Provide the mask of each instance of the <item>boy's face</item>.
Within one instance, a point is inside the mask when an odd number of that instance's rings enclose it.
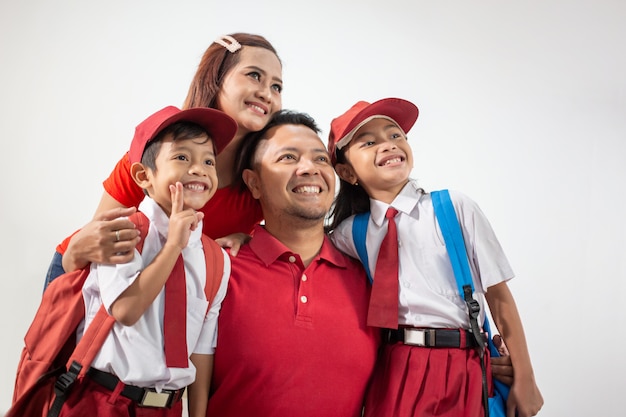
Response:
[[[175,184],[178,180],[183,186],[183,209],[191,208],[198,211],[207,203],[217,190],[218,184],[216,169],[216,157],[212,140],[206,134],[193,138],[173,141],[171,133],[164,138],[155,161],[156,171],[146,168],[146,180],[145,187],[150,195],[164,210],[169,215],[171,211],[172,204],[169,186]]]
[[[411,148],[404,133],[394,122],[384,118],[374,118],[359,129],[345,149],[345,154],[348,164],[337,164],[336,169],[341,178],[352,184],[358,181],[370,196],[378,200],[389,202],[397,195],[407,182],[413,167],[413,157]]]

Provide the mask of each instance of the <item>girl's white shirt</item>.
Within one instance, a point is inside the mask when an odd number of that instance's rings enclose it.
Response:
[[[460,297],[441,231],[437,223],[430,194],[421,191],[415,181],[411,179],[390,205],[374,199],[370,199],[371,216],[368,223],[366,242],[370,270],[374,276],[379,249],[387,230],[386,212],[389,205],[400,211],[395,218],[398,230],[399,252],[399,324],[419,327],[442,328],[469,328],[469,319],[465,302]],[[483,295],[489,287],[513,278],[514,274],[489,222],[476,203],[462,193],[450,191],[451,198],[461,225],[475,288],[475,297],[481,305],[481,316],[478,323],[483,323],[486,303]],[[359,259],[352,237],[353,215],[340,224],[331,235],[332,242],[346,254]]]

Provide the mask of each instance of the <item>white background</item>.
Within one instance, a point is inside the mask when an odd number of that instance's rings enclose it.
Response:
[[[9,406],[22,339],[38,305],[47,267],[57,242],[90,219],[102,193],[101,183],[128,146],[137,122],[167,104],[181,105],[202,53],[217,35],[240,31],[260,33],[274,43],[284,63],[284,107],[308,112],[319,122],[327,138],[330,120],[361,99],[372,101],[393,95],[409,99],[420,107],[420,118],[409,135],[416,158],[414,175],[426,189],[452,188],[473,196],[490,219],[518,277],[510,283],[524,322],[537,380],[545,398],[544,416],[618,415],[621,409],[626,369],[624,350],[626,271],[626,201],[623,184],[626,177],[626,4],[622,0],[432,1],[421,0],[213,1],[112,0],[95,2],[83,0],[19,1],[0,0],[0,133],[2,149],[0,223],[0,310],[2,337],[0,368],[0,413]]]

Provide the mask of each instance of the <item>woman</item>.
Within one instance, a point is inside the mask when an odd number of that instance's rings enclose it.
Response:
[[[248,234],[262,218],[260,207],[247,190],[230,186],[235,178],[234,168],[237,161],[236,151],[245,134],[263,129],[274,113],[282,108],[282,64],[274,47],[262,36],[244,33],[236,33],[218,38],[205,52],[190,87],[183,109],[195,107],[212,107],[223,111],[237,121],[238,129],[233,141],[217,157],[219,188],[216,194],[202,210],[207,218],[219,218],[220,221],[205,221],[203,232],[225,247],[232,246],[235,253],[242,238],[232,239],[232,235],[239,233]],[[130,179],[128,155],[122,157],[109,177],[104,182],[105,191],[92,221],[58,245],[46,278],[46,285],[63,272],[82,268],[90,262],[109,263],[122,263],[130,261],[139,238],[133,224],[124,218],[134,212],[144,196],[143,191]]]

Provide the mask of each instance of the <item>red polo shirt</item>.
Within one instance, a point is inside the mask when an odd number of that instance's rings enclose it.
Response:
[[[208,414],[223,417],[259,416],[340,417],[360,417],[366,387],[374,366],[379,341],[377,330],[366,326],[369,290],[363,269],[358,262],[340,253],[326,237],[318,256],[305,269],[300,258],[258,225],[252,239],[232,260],[232,272],[227,295],[220,312],[218,337]]]

